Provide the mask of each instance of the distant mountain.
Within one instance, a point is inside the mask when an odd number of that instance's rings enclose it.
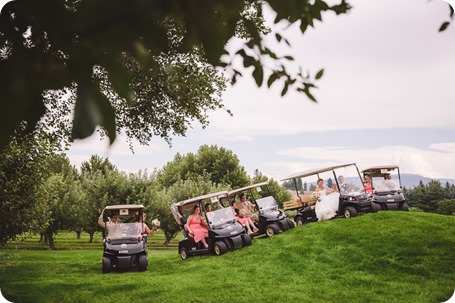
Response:
[[[436,178],[432,178],[426,177],[420,175],[412,174],[401,174],[401,184],[408,189],[411,189],[419,185],[419,184],[421,180],[425,186],[428,183],[433,180],[439,180],[442,186],[444,187],[447,181],[450,184],[455,184],[455,179],[440,178],[440,179]],[[358,179],[355,179],[351,177],[346,177],[344,181],[348,183],[353,182],[358,182]],[[312,185],[316,186],[316,182],[308,182],[307,184],[308,186]]]
[[[432,180],[439,180],[443,187],[447,182],[450,184],[455,184],[455,179],[451,179],[441,178],[440,179],[436,178],[431,178],[413,174],[401,174],[401,180],[402,186],[406,187],[407,188],[412,188],[419,185],[420,181],[421,181],[425,184],[429,183]]]

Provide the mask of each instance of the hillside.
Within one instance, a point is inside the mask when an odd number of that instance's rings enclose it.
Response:
[[[455,217],[424,213],[406,212],[380,212],[375,214],[366,214],[350,219],[338,219],[300,226],[271,238],[256,238],[251,246],[218,257],[212,256],[194,257],[184,261],[179,259],[177,251],[154,251],[150,253],[149,269],[142,274],[135,271],[101,275],[101,252],[87,251],[0,251],[0,287],[5,297],[15,302],[106,302],[107,298],[113,298],[119,302],[128,302],[134,297],[143,302],[354,302],[445,302],[453,294],[455,282]]]

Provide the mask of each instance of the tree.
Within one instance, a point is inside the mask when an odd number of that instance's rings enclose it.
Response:
[[[250,181],[243,166],[241,166],[238,157],[231,151],[223,147],[203,145],[199,149],[197,154],[189,153],[183,156],[178,154],[174,157],[174,161],[168,162],[159,174],[158,179],[165,188],[168,188],[180,180],[186,180],[194,178],[198,176],[207,176],[213,182],[217,184],[223,184],[232,188],[236,188],[248,185]]]
[[[40,187],[50,174],[50,158],[55,155],[55,147],[49,142],[43,139],[39,139],[35,134],[27,134],[25,135],[17,134],[6,148],[0,154],[0,246],[6,244],[8,240],[26,232],[38,230],[40,226],[44,223],[41,214],[45,213],[46,206],[38,202],[38,191]]]
[[[437,204],[437,212],[441,214],[455,216],[455,199],[442,199],[444,200],[440,200]]]
[[[168,188],[149,187],[143,194],[144,199],[150,202],[147,207],[147,212],[161,221],[161,228],[164,232],[166,239],[163,245],[167,245],[176,236],[180,229],[176,223],[170,208],[172,202],[177,202],[201,195],[224,190],[226,185],[216,184],[209,179],[208,176],[204,176],[200,175],[190,179],[184,180],[179,180],[170,187]]]
[[[443,190],[441,184],[438,180],[432,180],[427,184],[426,189],[426,191],[425,200],[421,202],[421,208],[425,211],[432,212],[436,212],[436,211],[438,207],[438,202],[443,199],[444,195],[443,194]]]
[[[89,161],[82,163],[81,168],[81,185],[84,192],[86,200],[82,202],[80,206],[84,209],[83,224],[83,230],[90,234],[89,242],[93,242],[94,233],[101,230],[97,223],[99,215],[104,207],[108,205],[123,204],[133,204],[138,201],[133,201],[134,195],[134,188],[131,183],[126,174],[119,172],[117,168],[107,159],[102,159],[96,156],[92,156]]]
[[[328,188],[332,188],[333,182],[331,178],[328,178],[327,182],[327,186]]]
[[[233,64],[240,57],[245,68],[252,67],[252,74],[258,86],[262,86],[265,78],[269,87],[277,80],[283,83],[282,96],[292,87],[315,101],[310,91],[314,86],[313,81],[322,77],[323,71],[319,71],[313,79],[301,71],[291,74],[284,65],[294,59],[290,56],[278,56],[271,48],[264,45],[261,35],[264,30],[263,22],[258,22],[262,16],[262,6],[254,2],[236,0],[223,2],[205,0],[196,2],[180,1],[154,1],[82,0],[56,1],[16,0],[5,4],[0,17],[0,99],[2,103],[0,148],[4,147],[10,136],[21,121],[26,121],[28,131],[32,130],[46,111],[44,98],[46,92],[71,88],[75,90],[75,115],[72,134],[74,138],[85,138],[93,132],[98,124],[102,126],[112,142],[116,137],[117,124],[127,126],[116,119],[115,106],[110,102],[103,80],[108,79],[110,88],[106,89],[130,103],[134,100],[134,71],[131,67],[136,66],[142,71],[154,71],[154,75],[159,75],[155,63],[161,64],[158,56],[174,51],[177,55],[190,54],[197,48],[206,59],[207,67],[223,67],[230,73],[233,83],[242,73]],[[347,12],[351,6],[343,0],[339,4],[330,6],[325,1],[317,0],[312,2],[267,0],[268,5],[277,13],[274,23],[285,22],[290,24],[299,22],[302,33],[317,20],[322,21],[321,13],[330,11],[340,14]],[[171,111],[176,113],[180,109],[189,109],[183,117],[178,117],[176,133],[184,131],[182,120],[195,118],[205,120],[205,116],[199,114],[198,99],[177,98],[173,100]],[[245,37],[244,43],[230,55],[225,49],[226,42],[235,35]],[[164,136],[174,127],[166,124],[161,129],[154,119],[151,123],[155,128],[150,132],[156,131]],[[146,122],[139,119],[131,123],[131,131],[147,129]],[[279,32],[274,36],[278,43],[290,44]],[[266,61],[274,63],[272,68],[267,68]],[[163,113],[153,111],[157,119]],[[174,60],[168,67],[173,71]],[[219,106],[216,101],[208,106]],[[145,90],[148,99],[150,90]]]
[[[284,207],[283,206],[283,202],[288,201],[292,198],[288,191],[277,183],[273,178],[270,179],[266,176],[262,175],[257,177],[252,178],[251,183],[255,184],[263,182],[268,182],[268,187],[270,191],[276,200],[280,208]],[[260,191],[258,195],[268,195],[268,193]]]

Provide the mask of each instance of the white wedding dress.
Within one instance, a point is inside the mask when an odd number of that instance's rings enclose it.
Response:
[[[325,220],[329,220],[335,216],[338,209],[339,203],[339,194],[338,192],[334,192],[330,194],[327,195],[327,191],[326,189],[318,191],[320,195],[320,199],[321,200],[316,203],[315,212],[317,217],[319,221]]]

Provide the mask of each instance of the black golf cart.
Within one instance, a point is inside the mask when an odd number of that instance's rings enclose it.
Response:
[[[184,260],[190,256],[207,254],[211,253],[217,255],[221,255],[231,250],[251,245],[252,241],[251,237],[246,233],[244,227],[237,221],[234,209],[231,207],[224,208],[219,205],[218,197],[227,197],[228,191],[213,193],[193,198],[171,204],[171,210],[177,223],[181,229],[184,237],[179,243],[178,249],[180,257]],[[192,214],[195,205],[199,206],[202,215],[206,217],[207,221],[208,236],[206,240],[209,248],[205,248],[201,242],[196,243],[192,237],[187,231],[185,226],[188,216]],[[211,205],[212,211],[206,211],[206,205]]]
[[[144,205],[113,205],[104,207],[103,221],[105,225],[104,232],[104,249],[102,261],[102,273],[109,273],[113,268],[121,269],[125,269],[133,267],[137,267],[138,271],[145,271],[148,265],[147,242],[147,237],[144,230],[144,225],[140,219],[145,209]],[[110,220],[114,216],[118,217],[116,224]]]
[[[328,185],[337,191],[339,202],[335,217],[343,216],[346,218],[356,217],[358,213],[369,212],[373,212],[378,210],[372,208],[371,202],[363,187],[363,182],[359,171],[355,163],[327,167],[322,169],[314,169],[294,174],[289,176],[281,181],[293,180],[296,190],[298,199],[284,203],[284,210],[297,210],[294,220],[298,226],[306,223],[318,221],[315,209],[315,204],[318,199],[312,190],[300,190],[298,187],[298,179],[302,178],[312,177],[311,181],[307,182],[303,180],[301,184],[310,184],[310,187],[315,187],[317,178],[325,178],[325,182],[330,180],[333,183]],[[344,180],[342,183],[338,180]]]
[[[399,210],[408,211],[409,209],[408,205],[405,200],[404,194],[402,193],[401,178],[399,167],[396,165],[383,165],[381,166],[376,166],[365,169],[362,172],[364,176],[370,176],[373,189],[373,193],[371,197],[373,206],[381,210]]]
[[[248,201],[250,201],[257,208],[258,221],[254,224],[259,228],[256,233],[251,234],[253,237],[266,234],[265,235],[269,237],[279,233],[281,229],[282,232],[294,227],[294,222],[286,218],[286,216],[283,211],[278,208],[278,204],[268,187],[268,182],[264,182],[229,191],[229,200],[230,206],[235,206],[239,209],[243,208],[240,198],[242,195],[246,195]]]

